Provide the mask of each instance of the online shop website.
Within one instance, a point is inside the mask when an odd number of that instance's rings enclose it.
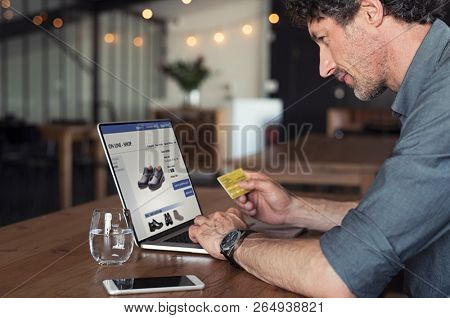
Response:
[[[137,237],[139,241],[160,233],[192,219],[201,213],[199,206],[172,127],[170,121],[160,121],[148,123],[141,123],[101,126],[108,153],[127,208],[130,210]]]

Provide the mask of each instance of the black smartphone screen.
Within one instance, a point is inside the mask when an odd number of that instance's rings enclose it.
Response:
[[[179,287],[194,286],[193,282],[185,276],[171,276],[169,277],[160,277],[138,278],[116,279],[112,280],[119,290],[144,289],[156,288],[171,287]]]

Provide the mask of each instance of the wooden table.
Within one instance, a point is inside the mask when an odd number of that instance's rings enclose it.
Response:
[[[397,137],[348,136],[343,139],[330,138],[324,135],[311,134],[307,139],[301,139],[296,143],[290,143],[273,146],[268,148],[262,153],[246,158],[231,161],[224,164],[227,169],[232,169],[240,167],[245,169],[262,171],[281,183],[294,185],[301,184],[345,186],[352,186],[359,187],[361,195],[366,193],[382,163],[389,157],[395,144]]]
[[[58,151],[58,171],[60,198],[60,208],[67,208],[72,206],[73,178],[73,153],[72,149],[75,141],[92,141],[93,145],[91,152],[93,158],[96,164],[94,180],[95,184],[95,197],[98,199],[105,197],[107,192],[107,173],[105,167],[101,165],[105,160],[104,152],[95,127],[90,125],[43,125],[40,130],[43,138],[56,143]]]
[[[297,295],[265,283],[245,272],[234,268],[224,261],[218,261],[206,255],[200,255],[142,250],[136,247],[129,262],[121,266],[99,266],[92,259],[89,251],[88,234],[92,209],[100,207],[120,207],[119,197],[110,197],[105,199],[67,209],[48,215],[0,228],[0,296],[13,297],[108,297],[102,286],[103,279],[126,277],[138,277],[195,274],[207,285],[203,291],[196,291],[139,295],[143,297],[291,297],[299,297]],[[229,208],[233,203],[221,188],[198,188],[197,190],[203,211],[208,213]]]

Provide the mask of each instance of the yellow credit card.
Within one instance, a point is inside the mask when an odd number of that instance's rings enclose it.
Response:
[[[242,188],[239,185],[240,182],[247,180],[247,177],[241,168],[216,178],[219,182],[233,200],[249,192],[249,191]]]

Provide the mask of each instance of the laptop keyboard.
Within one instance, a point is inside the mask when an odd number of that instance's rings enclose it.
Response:
[[[180,234],[173,237],[165,240],[167,242],[184,243],[189,243],[194,244],[194,242],[189,238],[188,231],[181,233]]]

